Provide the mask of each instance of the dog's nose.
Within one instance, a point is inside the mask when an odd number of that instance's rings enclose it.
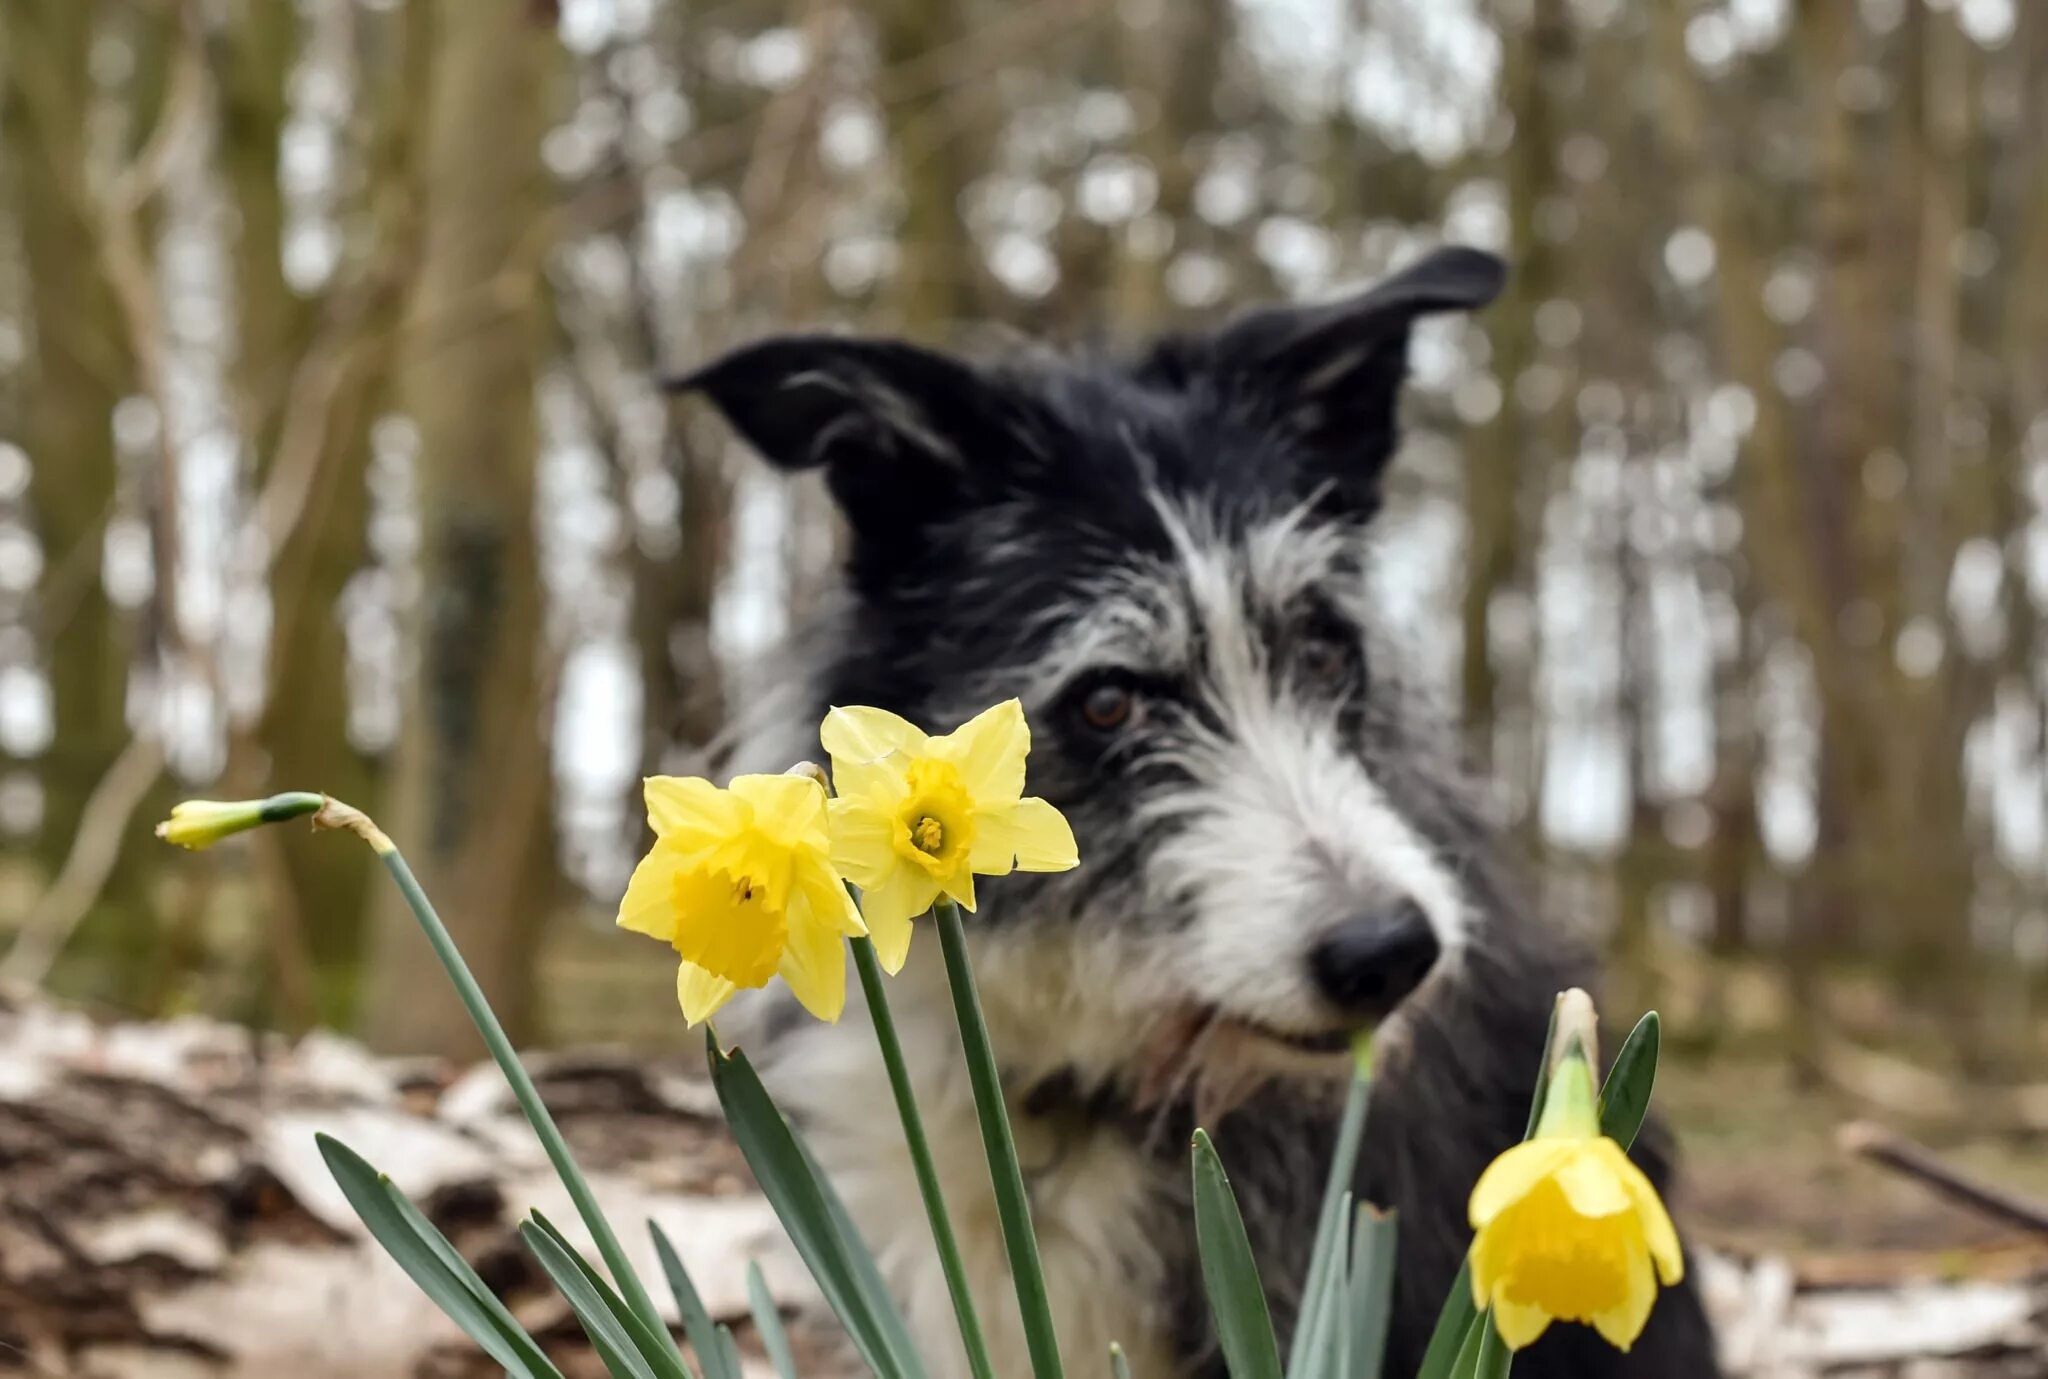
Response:
[[[1308,956],[1311,975],[1317,989],[1328,1002],[1346,1013],[1375,1019],[1390,1012],[1422,983],[1440,955],[1441,948],[1422,908],[1413,901],[1403,901],[1387,909],[1355,917],[1330,930],[1317,941]]]

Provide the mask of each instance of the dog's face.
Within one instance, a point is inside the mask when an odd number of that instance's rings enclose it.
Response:
[[[1482,305],[1499,290],[1500,265],[1475,251],[1444,250],[1348,302],[1256,312],[1210,335],[1167,340],[1128,365],[1042,362],[986,369],[894,341],[781,336],[733,353],[691,378],[767,459],[788,470],[820,466],[851,527],[851,610],[838,644],[818,649],[829,701],[886,706],[938,732],[1002,698],[1020,696],[1034,729],[1029,783],[1071,819],[1084,863],[1069,875],[1013,878],[983,891],[981,980],[990,1006],[1036,1028],[1045,1066],[1128,1073],[1177,1040],[1228,1027],[1278,1048],[1341,1050],[1350,1031],[1384,1017],[1462,945],[1472,922],[1453,860],[1463,825],[1409,706],[1394,641],[1375,627],[1366,569],[1368,527],[1396,441],[1395,409],[1411,324],[1424,313]]]

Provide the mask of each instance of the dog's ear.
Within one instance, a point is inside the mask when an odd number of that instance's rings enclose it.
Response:
[[[1482,307],[1496,298],[1505,281],[1505,265],[1492,254],[1463,246],[1437,250],[1359,294],[1323,305],[1264,308],[1245,315],[1224,328],[1212,341],[1211,368],[1223,375],[1231,395],[1305,451],[1310,483],[1329,486],[1342,499],[1369,509],[1377,503],[1381,475],[1395,448],[1398,391],[1407,374],[1407,347],[1414,321],[1426,315]]]
[[[765,460],[786,471],[825,467],[828,485],[862,543],[897,543],[969,502],[990,477],[986,471],[1027,432],[1018,399],[968,364],[938,352],[894,340],[812,334],[775,336],[737,349],[694,371],[664,381],[669,392],[703,392]]]

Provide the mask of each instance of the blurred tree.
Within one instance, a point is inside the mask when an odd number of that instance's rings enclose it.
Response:
[[[30,508],[49,565],[34,613],[55,717],[53,743],[39,764],[42,810],[39,857],[47,875],[55,873],[71,850],[87,800],[128,740],[126,702],[135,628],[112,604],[103,580],[104,538],[127,493],[117,462],[112,418],[116,405],[135,388],[135,364],[97,248],[101,236],[86,133],[97,96],[91,72],[96,8],[60,0],[27,0],[8,8],[0,43],[6,50],[7,80],[0,84],[0,104],[24,255],[35,268],[29,283],[30,376],[20,391],[19,439],[33,466]],[[144,942],[133,866],[117,866],[102,912],[111,924],[98,935],[109,951],[137,955]]]
[[[420,5],[429,46],[416,183],[422,247],[399,350],[397,402],[418,430],[421,600],[414,626],[417,666],[409,678],[389,819],[392,833],[415,841],[410,855],[495,1007],[512,1030],[532,1033],[535,945],[557,895],[548,730],[557,677],[548,657],[536,544],[534,395],[542,333],[536,277],[548,195],[538,154],[559,52],[548,29],[522,8],[433,0]],[[411,921],[396,904],[381,910],[364,1032],[383,1047],[457,1052],[474,1044],[463,1011],[445,998],[442,976],[422,957]]]

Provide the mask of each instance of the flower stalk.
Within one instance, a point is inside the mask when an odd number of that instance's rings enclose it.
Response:
[[[994,1372],[919,1109],[917,1105],[884,985],[882,970],[871,939],[864,937],[851,940],[854,962],[886,1068],[920,1193],[927,1213],[971,1371],[976,1379],[994,1379]]]
[[[638,1277],[578,1167],[565,1140],[459,949],[400,851],[364,813],[337,801],[327,801],[314,817],[315,826],[351,830],[368,843],[392,877],[500,1071],[566,1189],[630,1310],[651,1328],[666,1335],[666,1323]]]
[[[996,1064],[970,964],[959,909],[950,899],[940,899],[934,913],[992,1180],[1004,1243],[1008,1253],[1035,1379],[1062,1379],[1063,1372],[1044,1273],[1030,1217],[1029,1202]]]

